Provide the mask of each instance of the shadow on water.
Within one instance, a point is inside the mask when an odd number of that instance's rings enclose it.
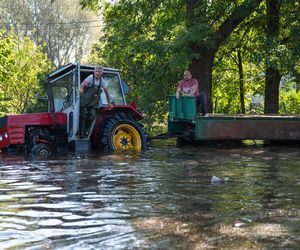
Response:
[[[299,219],[300,163],[300,152],[299,148],[279,147],[265,148],[257,146],[253,147],[220,148],[192,147],[177,148],[173,141],[153,143],[151,149],[145,153],[119,153],[107,155],[95,153],[87,155],[71,154],[51,157],[45,160],[25,159],[19,156],[0,155],[0,249],[181,249],[297,249],[300,244]],[[227,182],[212,183],[212,177],[228,178]]]

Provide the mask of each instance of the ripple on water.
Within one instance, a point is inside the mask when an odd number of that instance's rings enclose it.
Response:
[[[33,208],[38,208],[55,209],[65,209],[76,208],[80,207],[85,204],[74,202],[64,201],[66,202],[52,203],[44,203],[32,204],[20,205],[16,207]],[[87,203],[86,204],[87,206]]]
[[[44,227],[49,226],[57,226],[62,224],[63,222],[61,220],[55,219],[49,219],[47,220],[42,220],[38,222],[38,225],[41,226],[46,226]]]
[[[26,227],[22,225],[11,223],[0,223],[0,227],[5,228],[3,229],[8,228],[13,228],[18,230],[22,230],[26,229]]]
[[[50,194],[48,195],[47,196],[47,197],[52,198],[59,198],[60,199],[65,198],[69,195],[63,194]]]
[[[62,190],[62,188],[60,187],[49,186],[47,187],[39,187],[34,189],[34,191],[50,191],[48,192],[53,191]]]
[[[65,220],[78,220],[86,218],[85,217],[85,216],[70,214],[72,215],[68,215],[61,217]]]
[[[15,198],[11,195],[0,195],[0,202],[12,200]]]
[[[3,180],[4,179],[0,180],[0,184],[8,184],[15,183],[19,181],[18,179],[5,179]]]
[[[71,215],[73,214],[69,212],[65,212],[47,211],[29,210],[25,210],[23,211],[17,212],[15,215],[22,217],[35,218],[58,218]]]

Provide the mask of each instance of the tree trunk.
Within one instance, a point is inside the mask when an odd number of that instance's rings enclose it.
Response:
[[[281,75],[275,62],[272,63],[270,59],[267,57],[265,84],[265,90],[264,113],[278,113],[279,109],[279,87]],[[279,30],[280,3],[280,1],[276,0],[267,0],[267,38],[268,44],[276,40],[278,36]],[[269,51],[273,48],[271,45]]]
[[[279,70],[269,67],[266,72],[266,77],[265,96],[265,104],[264,113],[278,113],[279,107],[279,85],[281,77]]]
[[[237,56],[238,54],[238,62],[239,76],[239,80],[240,100],[241,110],[242,114],[245,114],[245,107],[244,94],[245,96],[244,87],[244,81],[243,66],[242,61],[241,52],[238,48]]]
[[[203,48],[198,50],[198,51],[202,51],[201,54],[202,56],[198,58],[194,58],[191,63],[190,68],[191,71],[193,75],[193,78],[197,79],[199,84],[199,91],[205,93],[207,98],[207,104],[208,112],[212,114],[212,85],[211,87],[212,80],[212,76],[213,62],[215,54],[216,51]]]

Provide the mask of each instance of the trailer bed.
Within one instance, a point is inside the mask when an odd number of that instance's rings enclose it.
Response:
[[[197,113],[195,98],[186,96],[176,100],[175,96],[169,96],[169,109],[168,132],[183,137],[186,135],[193,138],[194,141],[201,140],[244,140],[251,139],[255,140],[284,141],[300,141],[300,115],[261,115],[239,114],[235,115],[219,114],[211,114],[207,117],[204,117]]]
[[[269,140],[300,141],[300,116],[259,115],[209,115],[209,117],[202,117],[197,114],[195,121],[195,140],[241,140],[252,139]]]

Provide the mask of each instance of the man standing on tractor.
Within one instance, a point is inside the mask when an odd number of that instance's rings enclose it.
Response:
[[[88,135],[88,131],[90,127],[93,120],[95,120],[99,106],[99,102],[101,93],[103,88],[107,99],[108,107],[110,109],[112,108],[112,104],[110,102],[110,96],[109,92],[107,88],[107,82],[102,78],[103,72],[103,68],[97,65],[94,70],[94,74],[89,75],[80,85],[80,99],[81,97],[80,104],[80,137],[85,137]]]
[[[196,98],[197,109],[201,108],[202,116],[207,117],[207,104],[206,97],[205,93],[200,93],[199,91],[198,82],[196,79],[192,78],[192,74],[190,70],[185,70],[183,75],[183,79],[179,82],[176,93],[176,98],[179,99],[181,94],[185,96],[195,96]]]

